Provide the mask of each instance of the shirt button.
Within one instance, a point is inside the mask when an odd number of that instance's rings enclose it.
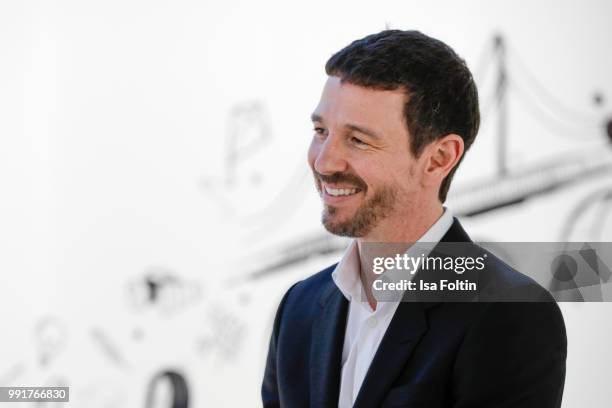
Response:
[[[373,328],[376,327],[377,323],[377,321],[376,317],[373,316],[368,319],[368,323],[369,327]]]

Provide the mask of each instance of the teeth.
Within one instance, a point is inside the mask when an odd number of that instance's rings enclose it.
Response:
[[[325,187],[324,186],[326,193],[332,196],[346,196],[351,195],[357,193],[358,189],[352,188],[354,189],[334,189],[326,186]]]

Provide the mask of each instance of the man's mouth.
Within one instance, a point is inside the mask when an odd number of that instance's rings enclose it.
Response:
[[[356,188],[334,188],[324,185],[323,184],[323,189],[325,193],[333,197],[346,196],[348,196],[356,194],[361,191],[360,189]]]
[[[349,185],[338,185],[330,184],[323,182],[321,184],[321,195],[324,203],[331,205],[339,205],[342,203],[354,200],[356,196],[358,196],[363,190],[360,188]]]
[[[317,188],[324,203],[328,205],[339,205],[356,201],[361,193],[366,194],[367,190],[367,185],[358,177],[354,175],[336,173],[329,175],[322,175],[314,171]]]

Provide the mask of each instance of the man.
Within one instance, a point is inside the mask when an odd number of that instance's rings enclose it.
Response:
[[[282,298],[275,320],[262,388],[264,407],[459,407],[560,407],[565,375],[566,337],[562,315],[547,291],[491,255],[484,288],[497,300],[510,299],[518,292],[530,294],[527,302],[379,302],[372,289],[376,277],[364,254],[369,243],[472,242],[459,223],[443,205],[454,171],[475,138],[479,124],[477,89],[466,65],[446,44],[415,31],[388,30],[357,40],[331,57],[325,66],[328,77],[319,103],[312,115],[315,133],[307,156],[324,206],[322,221],[328,232],[354,238],[340,262],[294,285]]]

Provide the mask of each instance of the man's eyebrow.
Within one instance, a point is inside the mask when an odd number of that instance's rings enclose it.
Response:
[[[360,125],[352,124],[347,124],[343,126],[350,131],[356,131],[369,136],[374,139],[380,140],[380,136],[374,131],[366,127]],[[315,113],[314,112],[311,116],[312,122],[319,122],[324,123],[323,117]]]
[[[344,127],[350,130],[359,132],[369,136],[374,139],[380,140],[380,136],[377,133],[372,130],[362,126],[358,125],[350,124],[348,124]]]
[[[323,118],[319,115],[315,113],[311,114],[311,121],[314,122],[323,122]]]

